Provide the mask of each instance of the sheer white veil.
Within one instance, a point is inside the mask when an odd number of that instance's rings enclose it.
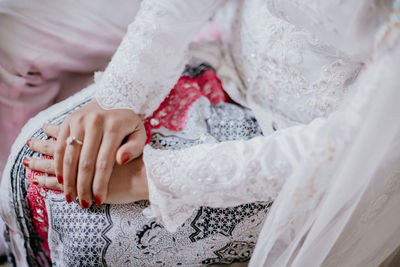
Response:
[[[383,32],[378,39],[374,54],[356,82],[357,92],[348,105],[328,118],[325,132],[310,148],[309,158],[304,158],[302,163],[285,185],[282,192],[275,202],[261,233],[249,266],[342,266],[379,266],[400,244],[400,46],[399,1],[394,2],[395,9],[389,20],[383,27]]]

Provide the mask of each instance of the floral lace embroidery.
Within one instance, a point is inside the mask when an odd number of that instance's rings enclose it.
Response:
[[[287,126],[286,119],[291,125],[299,123],[308,123],[316,117],[326,116],[336,109],[347,94],[347,88],[357,76],[362,64],[349,58],[341,51],[325,44],[310,33],[276,16],[271,10],[271,1],[242,1],[237,12],[230,52],[239,74],[248,90],[249,97],[257,104],[268,110],[274,111],[276,121],[286,120],[282,124]],[[312,70],[307,66],[318,63]]]
[[[231,44],[227,52],[231,55],[238,73],[248,91],[248,99],[265,109],[273,111],[272,118],[285,127],[300,123],[308,123],[316,117],[326,116],[338,108],[347,94],[347,88],[357,76],[362,64],[359,60],[352,59],[339,49],[326,44],[307,31],[278,16],[273,8],[273,1],[255,0],[251,1],[240,1],[233,29]],[[219,1],[159,1],[148,0],[143,2],[136,19],[129,27],[127,34],[103,75],[97,75],[96,81],[97,85],[96,97],[103,108],[129,108],[146,117],[150,115],[168,94],[187,60],[186,50],[190,39],[214,11]],[[316,65],[311,69],[309,65]]]

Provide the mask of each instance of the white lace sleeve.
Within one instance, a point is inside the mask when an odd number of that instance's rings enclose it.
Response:
[[[106,109],[121,108],[129,108],[139,114],[150,115],[158,106],[167,95],[183,70],[185,62],[185,53],[189,42],[213,13],[221,0],[144,0],[134,21],[128,28],[127,32],[111,61],[104,72],[95,76],[95,80],[97,85],[96,98],[102,107]]]
[[[391,9],[391,1],[369,0],[349,0],[345,1],[339,0],[308,0],[304,1],[294,0],[273,0],[271,4],[275,14],[289,21],[295,25],[301,26],[311,32],[320,39],[329,44],[354,57],[364,60],[369,56],[373,48],[373,39],[378,28],[386,19]]]
[[[246,141],[234,141],[215,144],[205,144],[178,151],[156,150],[148,146],[144,150],[144,158],[148,181],[151,206],[145,212],[146,216],[155,218],[170,231],[175,231],[199,206],[226,207],[257,201],[266,201],[275,199],[285,181],[292,171],[299,163],[304,154],[309,152],[311,145],[324,128],[325,119],[318,119],[309,125],[292,127],[281,131],[267,137],[259,137]]]

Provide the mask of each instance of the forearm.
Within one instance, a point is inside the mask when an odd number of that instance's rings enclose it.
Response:
[[[151,206],[150,215],[158,219],[168,230],[173,231],[196,209],[202,206],[221,207],[230,207],[250,202],[274,200],[285,182],[299,163],[304,155],[308,153],[313,141],[323,128],[326,120],[318,120],[308,126],[293,127],[277,134],[266,137],[259,137],[246,141],[238,141],[201,145],[178,151],[166,151],[156,150],[146,147],[144,154],[144,158],[147,174]]]
[[[197,33],[212,14],[221,1],[215,0],[198,1],[194,0],[185,1],[179,0],[145,0],[142,4],[136,19],[129,27],[127,33],[104,73],[96,79],[97,87],[96,98],[104,109],[121,108],[129,108],[139,114],[150,115],[168,94],[184,68],[186,61],[185,53],[188,45],[193,36]]]

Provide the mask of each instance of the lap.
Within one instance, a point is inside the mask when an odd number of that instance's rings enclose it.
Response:
[[[122,205],[111,205],[93,206],[88,210],[82,210],[77,202],[67,206],[63,196],[49,191],[46,196],[46,206],[48,214],[49,242],[53,263],[71,266],[75,264],[90,266],[101,266],[106,264],[113,266],[170,266],[178,264],[185,266],[194,266],[216,264],[227,264],[247,261],[252,253],[258,235],[271,203],[249,203],[236,207],[221,209],[202,207],[174,233],[170,233],[154,221],[144,216],[142,212],[150,203],[144,201]],[[12,157],[7,166],[2,185],[2,213],[9,228],[13,230],[12,239],[21,250],[16,255],[20,254],[18,260],[36,264],[46,262],[47,254],[32,222],[32,215],[26,197],[29,187],[22,161],[25,157],[36,155],[24,145],[29,137],[47,138],[39,127],[47,122],[61,123],[65,116],[91,99],[94,88],[89,88],[39,114],[26,125],[14,145]],[[261,130],[250,112],[233,104],[224,103],[212,107],[207,99],[199,98],[190,109],[188,123],[182,131],[176,132],[163,128],[153,131],[152,146],[159,149],[180,149],[190,146],[207,142],[217,142],[236,139],[248,139],[261,134]]]
[[[77,94],[60,103],[56,104],[41,112],[26,123],[13,145],[6,165],[3,172],[0,190],[0,208],[1,214],[7,226],[7,230],[15,260],[18,266],[37,265],[44,266],[48,265],[47,254],[43,248],[41,239],[37,234],[32,223],[32,218],[28,201],[26,197],[29,186],[26,176],[26,170],[22,163],[23,159],[27,157],[36,157],[41,156],[26,147],[26,141],[32,137],[44,139],[48,137],[42,131],[41,126],[46,123],[50,122],[60,124],[67,115],[80,106],[89,101],[94,92],[94,87],[90,86]]]

